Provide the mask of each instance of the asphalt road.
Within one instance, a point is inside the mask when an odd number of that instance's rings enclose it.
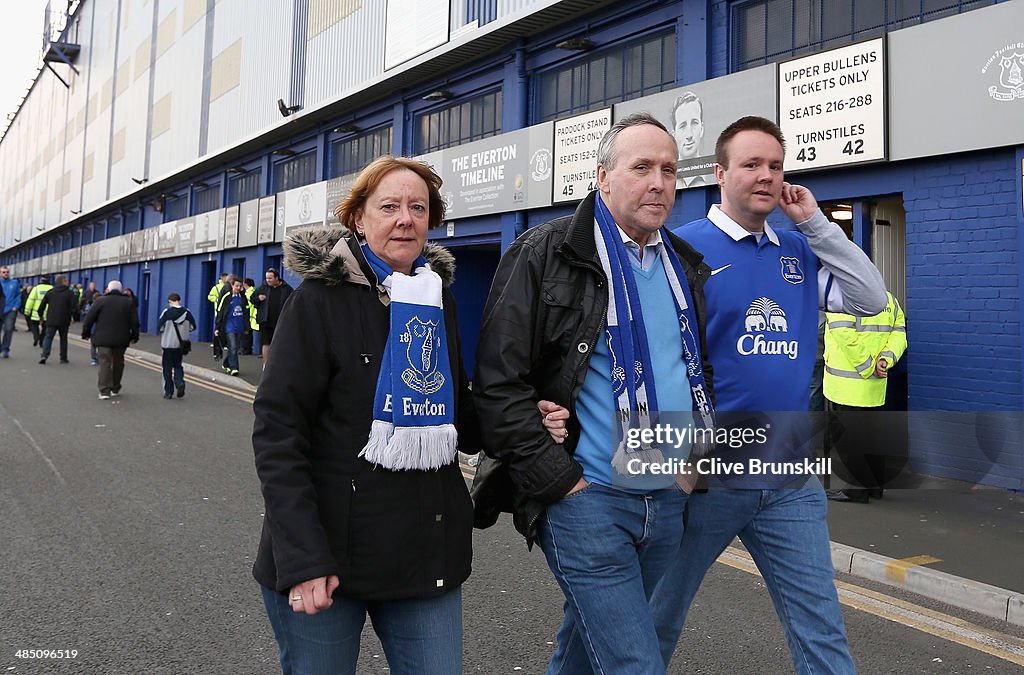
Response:
[[[0,567],[4,578],[0,600],[0,671],[14,673],[277,673],[276,645],[249,572],[263,514],[249,443],[252,409],[242,394],[210,390],[192,381],[183,400],[161,398],[160,373],[130,362],[121,398],[101,402],[96,396],[96,374],[83,347],[72,344],[70,365],[40,364],[25,332],[18,332],[10,360],[0,361]],[[912,597],[896,598],[891,590],[847,579],[839,581],[851,645],[861,673],[1024,673],[1024,640],[1019,629]],[[543,673],[561,616],[561,596],[538,550],[529,553],[507,520],[476,535],[474,573],[464,589],[466,673]],[[783,673],[792,671],[785,641],[762,583],[737,551],[713,567],[696,601],[670,672],[677,673]],[[387,673],[385,658],[367,623],[359,672]],[[18,650],[77,650],[74,659],[18,658]]]

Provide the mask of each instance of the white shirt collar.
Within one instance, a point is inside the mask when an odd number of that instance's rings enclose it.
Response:
[[[660,231],[660,229],[654,232],[650,235],[641,253],[639,245],[626,234],[616,222],[617,229],[625,247],[636,260],[639,264],[641,269],[646,272],[652,268],[656,260],[660,255],[663,243]]]
[[[721,230],[735,241],[739,241],[743,238],[753,234],[737,223],[721,210],[717,204],[711,206],[708,213],[708,219]],[[764,231],[771,243],[777,246],[781,244],[780,243],[777,235],[767,222],[764,223]]]
[[[622,241],[627,247],[631,247],[635,250],[639,250],[639,246],[616,222],[616,227]],[[643,248],[656,247],[662,243],[660,229],[650,235],[647,242]]]

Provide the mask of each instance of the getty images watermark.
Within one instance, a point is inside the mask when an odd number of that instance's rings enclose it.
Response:
[[[831,458],[816,458],[806,457],[797,461],[783,461],[749,457],[733,460],[716,457],[704,457],[692,463],[685,459],[667,458],[663,461],[653,462],[646,458],[636,457],[628,460],[626,466],[628,474],[634,476],[653,475],[760,476],[824,476],[831,473]],[[658,424],[650,428],[628,430],[625,443],[628,449],[634,451],[646,448],[674,449],[678,451],[698,443],[712,443],[721,448],[739,449],[746,447],[749,451],[753,445],[764,446],[768,441],[769,424],[762,427],[742,427],[707,429],[689,426],[681,428],[666,424]]]

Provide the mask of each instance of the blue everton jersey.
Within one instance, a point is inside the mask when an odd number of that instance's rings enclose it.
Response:
[[[810,381],[816,359],[819,298],[819,262],[802,233],[795,231],[774,231],[767,227],[759,241],[714,206],[710,214],[722,227],[708,217],[682,226],[674,231],[700,252],[713,271],[705,286],[709,357],[714,369],[713,384],[717,409],[721,411],[807,411]]]

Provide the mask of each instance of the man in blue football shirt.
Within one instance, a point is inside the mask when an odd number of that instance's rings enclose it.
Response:
[[[709,356],[714,366],[714,387],[720,419],[760,419],[773,428],[767,444],[751,444],[737,453],[719,445],[721,456],[773,466],[800,466],[800,459],[808,455],[806,415],[811,375],[816,357],[818,309],[870,316],[885,308],[885,283],[869,258],[823,215],[809,189],[783,182],[784,140],[778,125],[761,117],[743,117],[725,129],[717,141],[715,175],[721,190],[721,204],[712,206],[707,217],[678,228],[677,233],[702,253],[713,274],[705,286]],[[763,576],[784,629],[797,673],[854,673],[834,583],[827,524],[825,495],[814,473],[775,475],[770,468],[767,473],[735,477],[709,476],[710,489],[690,496],[686,529],[679,553],[657,588],[652,607],[665,665],[669,663],[692,600],[708,568],[737,535],[741,539]],[[799,231],[773,230],[765,221],[778,205]]]
[[[217,307],[216,318],[215,337],[222,339],[225,346],[223,368],[228,374],[236,376],[239,374],[239,365],[238,356],[243,335],[249,333],[249,303],[243,289],[243,280],[237,277],[231,276],[228,281],[229,291],[221,295]]]

